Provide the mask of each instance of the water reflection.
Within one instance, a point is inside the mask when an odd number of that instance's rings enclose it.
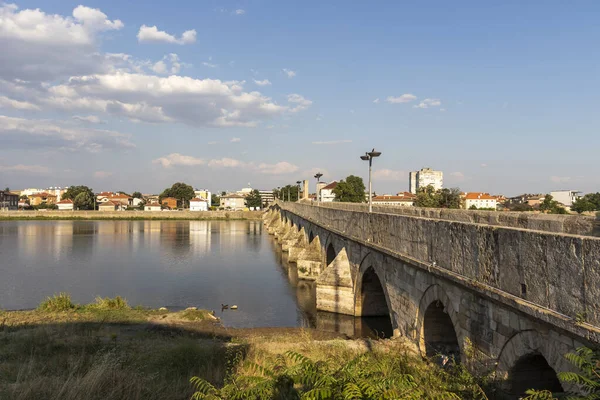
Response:
[[[95,296],[125,296],[132,305],[178,308],[193,306],[219,311],[221,303],[239,305],[239,310],[219,313],[225,325],[238,327],[281,326],[305,326],[343,333],[349,336],[381,336],[380,321],[390,319],[364,319],[316,311],[316,282],[298,279],[296,264],[288,262],[288,256],[269,235],[263,234],[262,221],[0,221],[0,309],[23,309],[36,307],[42,299],[60,291],[69,292],[77,303],[92,302]]]

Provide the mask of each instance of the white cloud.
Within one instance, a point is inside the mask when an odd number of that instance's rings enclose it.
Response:
[[[378,99],[377,97],[374,101],[373,99],[373,103],[378,104],[380,101],[379,97]]]
[[[155,73],[162,74],[166,74],[168,71],[167,67],[164,61],[162,60],[160,60],[153,65],[152,69]]]
[[[186,166],[205,165],[211,168],[242,168],[246,170],[263,174],[274,175],[281,175],[296,172],[299,168],[295,165],[284,161],[273,164],[263,163],[245,162],[235,159],[229,158],[213,159],[207,161],[203,159],[182,155],[178,153],[173,153],[166,156],[153,160],[153,164],[159,164],[166,168],[170,168],[176,166]]]
[[[163,59],[155,63],[151,68],[152,71],[158,74],[177,74],[180,72],[182,65],[190,66],[187,64],[183,64],[180,59],[178,55],[174,53],[169,54],[164,56]]]
[[[160,31],[156,26],[150,26],[142,25],[139,30],[138,35],[137,33],[138,42],[160,42],[176,44],[182,45],[195,43],[197,34],[194,29],[185,31],[179,38],[164,31]]]
[[[414,108],[418,108],[427,109],[425,108],[440,106],[442,102],[438,99],[432,99],[428,98],[426,99],[425,99],[417,105],[414,106]]]
[[[550,179],[552,182],[557,183],[565,183],[571,181],[571,177],[552,176],[551,175]]]
[[[257,79],[253,80],[255,84],[259,85],[260,86],[264,86],[271,85],[271,83],[268,79],[260,80],[255,80]]]
[[[283,68],[285,69],[281,70],[289,77],[287,78],[292,78],[296,76],[296,72],[292,70]]]
[[[402,94],[401,96],[397,97],[392,96],[388,96],[386,100],[389,103],[395,104],[400,103],[406,103],[414,101],[417,97],[415,95],[411,94]]]
[[[214,68],[219,67],[217,66],[219,65],[208,62],[202,62],[203,65],[210,68]]]
[[[174,166],[181,166],[179,165],[187,166],[191,166],[202,165],[207,164],[205,160],[189,156],[182,155],[178,153],[173,153],[163,157],[161,157],[152,161],[155,164],[161,164],[163,167],[168,168]]]
[[[82,116],[74,115],[76,116],[72,116],[72,119],[77,121],[90,123],[95,124],[100,124],[104,122],[98,117],[93,115],[86,116]]]
[[[287,97],[288,102],[291,103],[296,104],[296,106],[290,109],[291,112],[297,112],[305,110],[311,106],[312,105],[312,101],[304,98],[302,95],[296,94],[289,94]]]
[[[460,172],[456,171],[458,172],[454,172],[450,173],[450,175],[453,179],[453,181],[457,182],[461,182],[465,180],[466,178],[464,174],[465,173]]]
[[[206,144],[211,145],[215,145],[219,143],[216,141],[211,141]]]
[[[488,165],[484,163],[483,162],[480,166],[483,168],[486,168]]]
[[[43,175],[49,173],[50,171],[48,167],[37,165],[28,165],[19,164],[15,165],[4,166],[0,165],[0,172],[9,173],[19,173],[37,175]]]
[[[113,175],[113,173],[112,172],[104,171],[98,171],[94,172],[94,177],[101,179],[104,179],[109,177]]]
[[[230,142],[234,143],[242,141],[240,140],[242,139],[235,137],[231,139]]]
[[[36,105],[25,101],[20,101],[9,98],[5,96],[0,96],[0,108],[6,107],[7,108],[11,108],[21,110],[37,110],[41,109]]]
[[[108,31],[121,29],[124,25],[120,20],[109,20],[107,16],[99,10],[81,6],[76,7],[72,13],[72,17],[47,14],[39,9],[31,9],[19,10],[16,5],[0,3],[0,78],[32,80],[37,81],[108,70],[106,57],[97,51],[97,42],[101,33]]]
[[[275,164],[269,164],[263,163],[259,164],[256,168],[260,173],[274,175],[280,175],[292,173],[296,172],[299,168],[295,165],[288,162],[279,162]]]
[[[407,180],[408,175],[405,171],[399,170],[383,169],[373,171],[373,179],[383,181],[398,181]]]
[[[353,141],[351,140],[333,140],[331,141],[313,141],[312,144],[315,145],[333,145],[346,143],[350,143]]]
[[[235,12],[236,15],[241,15],[245,14],[245,10],[241,9],[237,9]]]
[[[18,148],[32,149],[39,148],[49,148],[63,150],[84,150],[92,152],[96,152],[106,149],[124,149],[136,147],[130,141],[128,136],[115,131],[103,130],[69,126],[58,121],[44,120],[34,120],[0,116],[0,147],[5,149]]]

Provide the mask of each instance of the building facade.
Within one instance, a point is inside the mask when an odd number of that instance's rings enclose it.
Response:
[[[334,181],[326,185],[320,190],[319,201],[326,202],[333,202],[335,199],[335,195],[333,191],[336,187],[338,182]]]
[[[161,211],[162,209],[162,205],[156,202],[151,202],[153,203],[149,203],[144,206],[144,211]]]
[[[194,191],[195,195],[195,198],[199,199],[203,199],[207,201],[207,206],[210,207],[212,206],[212,196],[211,192],[205,189],[200,189],[202,190],[196,190]],[[191,205],[190,203],[190,207],[191,209]]]
[[[245,203],[245,197],[241,195],[237,194],[229,194],[220,197],[220,207],[222,208],[234,210],[243,210],[246,208]]]
[[[172,210],[176,210],[177,208],[177,199],[172,197],[166,197],[168,198],[163,198],[161,203],[163,206],[168,208]]]
[[[55,204],[57,201],[57,196],[46,192],[43,192],[39,193],[35,193],[31,195],[28,196],[31,205],[34,206],[38,206],[42,204]]]
[[[416,194],[420,188],[423,188],[428,186],[432,186],[435,190],[439,190],[443,188],[443,172],[434,170],[426,167],[418,171],[413,171],[409,173],[409,189],[410,193]]]
[[[487,193],[473,192],[469,192],[464,194],[463,198],[464,204],[464,209],[470,209],[474,206],[478,209],[488,208],[497,209],[497,198]]]
[[[190,203],[190,211],[208,211],[209,206],[207,200],[203,198],[195,198],[190,200],[189,205]]]
[[[272,190],[259,190],[260,198],[261,196],[261,201],[263,205],[268,205],[274,202],[274,194]]]
[[[63,200],[56,203],[57,206],[59,211],[73,211],[74,209],[74,204],[72,200],[70,199],[66,199],[68,200]]]
[[[567,207],[571,207],[574,201],[581,197],[581,192],[573,190],[561,190],[557,191],[553,191],[549,194],[553,197],[553,200],[557,201]]]
[[[9,191],[4,191],[0,190],[0,211],[9,211],[18,210],[19,199],[19,195],[12,193]]]
[[[407,192],[402,192],[395,195],[384,195],[376,196],[372,198],[373,205],[398,206],[414,206],[414,202],[417,197],[411,193]]]

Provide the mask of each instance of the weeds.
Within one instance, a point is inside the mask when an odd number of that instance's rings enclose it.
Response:
[[[96,297],[96,303],[89,306],[89,307],[101,310],[124,310],[132,308],[128,305],[127,300],[119,296],[114,297],[116,298],[108,298]]]
[[[48,312],[53,312],[68,311],[76,308],[75,304],[71,301],[71,297],[69,293],[60,292],[60,293],[48,298],[40,303],[38,310]]]

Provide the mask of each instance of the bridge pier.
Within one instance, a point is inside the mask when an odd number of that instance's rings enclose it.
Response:
[[[315,280],[322,273],[322,264],[321,245],[319,237],[317,235],[307,247],[298,254],[296,264],[297,262],[298,275],[300,279],[304,279]]]
[[[318,277],[316,284],[316,294],[317,310],[325,311],[355,316],[354,291],[353,284],[348,256],[345,249],[342,249],[334,259],[325,269],[322,274]]]
[[[288,261],[292,263],[297,263],[299,255],[302,251],[308,247],[308,243],[306,238],[306,234],[303,226],[298,233],[297,237],[295,242],[290,243],[288,250],[289,258],[288,256]]]

